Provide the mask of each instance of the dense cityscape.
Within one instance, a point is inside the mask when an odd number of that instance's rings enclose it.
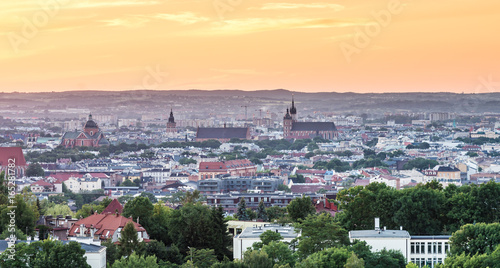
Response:
[[[232,104],[219,113],[187,114],[188,107],[179,102],[152,113],[147,109],[133,111],[133,117],[126,113],[96,112],[84,105],[31,111],[31,116],[18,104],[10,104],[1,117],[0,165],[2,170],[1,220],[1,267],[260,267],[497,267],[499,262],[500,150],[500,113],[396,110],[370,114],[369,109],[346,113],[313,107],[288,91],[288,99],[261,99],[253,97],[253,103]],[[265,110],[260,104],[266,101],[270,103]]]

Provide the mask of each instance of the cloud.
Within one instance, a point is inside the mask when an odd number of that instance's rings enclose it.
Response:
[[[344,6],[336,4],[320,3],[298,4],[300,3],[267,3],[262,6],[263,7],[257,8],[253,8],[251,9],[270,10],[291,9],[315,8],[319,8],[323,9],[328,8],[333,9],[336,11],[340,11],[344,9]]]
[[[178,22],[182,24],[187,25],[196,23],[200,22],[209,21],[209,18],[205,17],[199,16],[191,12],[182,12],[184,13],[174,14],[157,14],[151,17],[158,19],[171,21]]]
[[[71,7],[78,8],[96,8],[109,7],[120,6],[118,7],[125,6],[130,6],[135,5],[142,6],[151,5],[155,5],[162,4],[158,1],[148,1],[146,0],[142,1],[136,0],[138,1],[129,1],[125,0],[121,1],[101,1],[97,0],[89,1],[91,0],[83,1],[78,1],[74,0],[75,4],[72,4]],[[73,1],[68,1],[71,2]]]
[[[211,31],[205,34],[244,34],[254,32],[270,31],[288,29],[311,28],[323,28],[346,27],[358,25],[360,23],[323,18],[321,19],[295,18],[276,19],[270,18],[249,18],[247,19],[243,19],[227,20],[223,22],[215,22]]]
[[[123,18],[119,18],[107,20],[101,20],[102,23],[103,21],[106,25],[111,27],[120,26],[132,28],[138,28],[142,26],[146,23],[149,22],[149,19],[135,16],[129,16],[131,17]]]

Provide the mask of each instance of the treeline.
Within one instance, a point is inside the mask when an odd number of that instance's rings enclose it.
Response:
[[[458,230],[463,225],[478,222],[491,223],[500,221],[500,184],[492,181],[479,185],[465,185],[458,187],[452,184],[444,189],[438,182],[434,181],[426,184],[420,184],[415,187],[401,190],[397,190],[384,184],[372,183],[365,187],[359,186],[343,190],[337,195],[340,212],[335,216],[342,227],[348,230],[365,230],[374,228],[374,218],[379,216],[381,225],[391,229],[399,229],[400,225],[412,235],[429,235],[450,234]]]

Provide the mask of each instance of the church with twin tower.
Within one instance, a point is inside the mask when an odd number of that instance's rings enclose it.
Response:
[[[287,108],[286,113],[283,119],[283,135],[284,139],[312,139],[318,136],[328,140],[335,140],[338,136],[338,132],[336,127],[333,122],[299,122],[297,119],[297,109],[296,109],[293,96],[292,97],[292,104],[290,108]]]

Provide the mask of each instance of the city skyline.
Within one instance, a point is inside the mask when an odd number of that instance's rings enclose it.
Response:
[[[487,93],[500,91],[500,75],[498,67],[500,38],[496,34],[499,23],[500,4],[496,1],[414,1],[378,0],[367,3],[363,1],[237,1],[233,0],[167,1],[134,0],[106,1],[87,0],[45,1],[25,0],[0,4],[0,92],[22,92],[86,90],[134,90],[138,89],[177,90],[199,89],[206,90],[228,89],[257,90],[285,88],[292,91],[311,92],[355,92],[359,93],[406,92],[428,92]]]

